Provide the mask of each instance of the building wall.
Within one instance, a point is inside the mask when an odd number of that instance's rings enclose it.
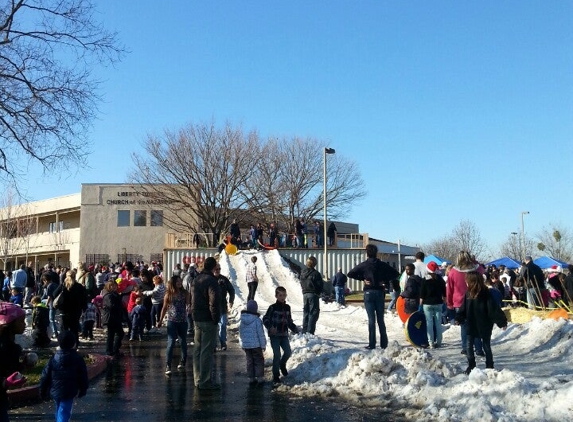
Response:
[[[81,260],[85,260],[85,256],[97,254],[102,255],[108,254],[111,261],[122,261],[125,256],[134,255],[140,256],[146,262],[150,261],[152,254],[161,255],[163,250],[166,234],[169,230],[165,224],[165,218],[162,226],[151,226],[151,211],[157,211],[168,212],[165,205],[158,201],[151,205],[145,192],[139,190],[134,186],[126,184],[83,184],[81,194],[81,213],[80,236],[81,240],[79,254]],[[120,210],[129,212],[129,226],[118,227],[118,214]],[[135,226],[135,211],[145,213],[145,226]]]

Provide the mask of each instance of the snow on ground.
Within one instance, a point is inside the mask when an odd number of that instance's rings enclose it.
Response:
[[[385,318],[390,343],[387,349],[365,350],[368,334],[366,313],[363,307],[351,305],[340,310],[336,304],[321,303],[321,311],[315,336],[298,334],[291,337],[292,356],[288,363],[289,375],[279,390],[302,396],[339,396],[361,405],[386,406],[409,418],[422,421],[442,420],[455,421],[469,420],[492,421],[560,421],[573,419],[573,321],[535,319],[525,324],[510,324],[506,331],[495,328],[491,336],[496,370],[485,370],[485,361],[478,362],[478,367],[468,377],[462,372],[468,364],[461,352],[459,327],[444,326],[444,347],[430,351],[415,349],[406,341],[401,322],[396,315],[386,313]],[[252,256],[258,256],[257,266],[260,282],[256,296],[261,316],[274,301],[274,289],[280,285],[286,287],[295,323],[300,326],[302,322],[302,292],[297,278],[276,251],[242,251],[232,256],[222,253],[221,259],[222,274],[229,275],[237,293],[230,326],[238,326],[238,314],[245,304],[248,291],[245,280],[245,269]],[[271,363],[272,353],[269,346],[266,351],[267,365]]]

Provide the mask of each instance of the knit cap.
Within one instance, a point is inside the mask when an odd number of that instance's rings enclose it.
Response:
[[[247,311],[251,313],[256,313],[258,310],[258,305],[256,301],[254,300],[249,300],[247,304]]]

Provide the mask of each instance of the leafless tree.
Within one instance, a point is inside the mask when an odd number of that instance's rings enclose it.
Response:
[[[0,254],[3,264],[3,268],[5,268],[14,248],[14,245],[17,239],[18,226],[17,211],[17,205],[15,202],[15,194],[13,189],[7,189],[5,193],[0,198]]]
[[[569,229],[557,224],[551,224],[544,227],[536,235],[537,245],[537,249],[544,254],[563,261],[571,261],[573,254],[573,237]]]
[[[0,139],[0,177],[16,183],[17,189],[28,164],[38,164],[51,173],[57,172],[70,167],[54,165],[62,158],[66,158],[66,162],[83,166],[88,151],[88,130],[97,112],[99,82],[92,74],[94,68],[99,65],[112,64],[119,60],[124,51],[117,44],[115,33],[107,32],[95,18],[94,4],[89,0],[14,0],[2,2],[0,6]]]
[[[459,252],[458,248],[449,234],[439,239],[434,240],[428,244],[423,246],[422,249],[426,254],[432,254],[449,262],[455,262],[457,256]]]
[[[455,262],[457,256],[460,251],[467,251],[473,255],[480,261],[488,257],[489,254],[484,243],[481,238],[481,234],[473,222],[466,220],[462,220],[453,229],[451,234],[447,235],[440,239],[433,241],[429,244],[424,246],[423,250],[436,255],[451,262]]]
[[[521,263],[525,259],[525,255],[530,254],[531,254],[535,247],[533,239],[526,236],[525,239],[525,254],[524,256],[524,251],[521,234],[517,232],[512,232],[507,238],[501,245],[499,250],[501,256],[506,256],[514,259]]]
[[[231,221],[236,218],[239,223],[244,222],[278,223],[282,230],[289,230],[295,217],[311,219],[322,211],[322,145],[315,141],[297,138],[262,140],[255,130],[245,134],[241,127],[235,127],[228,123],[220,130],[214,123],[206,124],[201,123],[189,126],[177,132],[166,131],[161,137],[150,136],[143,145],[144,153],[133,155],[136,168],[130,175],[130,181],[138,185],[138,189],[146,191],[155,199],[167,202],[172,212],[164,218],[167,225],[175,230],[182,228],[190,232],[209,231],[216,242],[227,231]],[[365,195],[357,165],[339,157],[329,163],[328,189],[329,217],[335,218],[345,212]]]
[[[145,142],[143,155],[135,153],[133,158],[137,168],[130,175],[130,180],[139,185],[139,189],[148,192],[153,199],[169,204],[170,212],[164,216],[165,224],[175,230],[183,229],[194,233],[206,231],[213,234],[213,247],[218,242],[221,234],[226,233],[233,210],[243,208],[246,203],[243,191],[258,159],[258,136],[254,131],[245,136],[241,127],[234,127],[228,123],[220,130],[212,123],[191,125],[177,132],[165,131],[161,137],[149,136]]]
[[[265,209],[268,217],[282,221],[281,227],[289,230],[297,217],[308,221],[323,216],[323,153],[324,143],[313,139],[295,137],[290,139],[269,139],[262,149],[261,165],[257,167],[256,176],[251,183],[257,190],[251,187],[249,204],[255,209]],[[347,214],[352,207],[357,205],[366,195],[362,178],[357,164],[341,155],[327,155],[327,190],[328,219],[335,219]]]

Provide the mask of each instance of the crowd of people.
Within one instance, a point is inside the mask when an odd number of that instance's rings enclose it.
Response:
[[[280,231],[275,223],[271,223],[266,227],[259,223],[251,225],[247,235],[242,235],[240,227],[235,219],[229,227],[229,242],[234,245],[239,249],[261,249],[265,247],[276,248],[283,248],[287,247],[296,248],[320,248],[324,246],[324,226],[322,222],[317,220],[313,223],[307,223],[302,219],[296,219],[293,227],[290,233]],[[328,246],[334,246],[336,242],[337,229],[334,222],[330,222],[327,228],[326,236]]]
[[[23,265],[12,274],[6,273],[0,312],[0,346],[3,356],[18,355],[21,351],[14,342],[14,335],[23,332],[24,307],[31,307],[34,345],[47,348],[57,338],[62,352],[51,360],[43,381],[43,393],[54,390],[57,413],[67,414],[72,410],[70,398],[53,385],[55,369],[63,370],[61,362],[72,362],[82,367],[73,353],[82,342],[94,339],[94,327],[106,329],[106,355],[119,359],[126,326],[129,341],[141,341],[166,323],[167,331],[166,376],[172,374],[173,350],[178,343],[181,351],[177,370],[185,370],[188,358],[188,336],[192,336],[194,384],[199,389],[212,390],[221,388],[211,377],[213,353],[227,349],[228,310],[233,307],[235,296],[233,284],[222,272],[216,258],[208,257],[199,269],[193,259],[182,268],[177,264],[170,279],[164,281],[161,263],[127,263],[106,266],[79,264],[74,270],[46,265],[36,277],[30,266]],[[485,356],[487,368],[493,368],[491,336],[494,323],[505,330],[507,320],[501,308],[504,301],[515,306],[545,307],[552,305],[570,308],[573,304],[573,266],[569,266],[569,276],[556,267],[544,273],[528,256],[517,273],[510,268],[480,265],[468,252],[460,251],[455,264],[438,266],[434,261],[424,264],[424,253],[418,252],[414,263],[407,264],[403,274],[379,259],[377,247],[371,244],[366,246],[367,259],[343,275],[341,268],[332,276],[338,306],[345,306],[346,283],[349,278],[363,281],[364,304],[368,319],[368,349],[376,348],[378,334],[381,349],[388,347],[384,313],[392,310],[398,297],[402,297],[406,314],[422,311],[426,318],[428,348],[442,347],[442,325],[448,323],[460,325],[462,350],[468,360],[467,374],[476,366],[475,355]],[[246,357],[246,371],[252,385],[264,380],[264,354],[268,337],[273,354],[272,377],[277,385],[288,373],[286,364],[291,354],[288,332],[314,334],[320,313],[320,298],[324,290],[323,276],[316,270],[317,260],[311,255],[299,275],[303,298],[303,321],[300,330],[293,322],[291,308],[286,302],[287,290],[281,286],[275,289],[276,300],[261,319],[255,299],[258,284],[257,259],[254,255],[246,268],[245,282],[249,293],[245,309],[240,313],[239,338]],[[16,375],[20,360],[13,358],[0,360],[1,391],[21,385],[23,381]],[[85,392],[84,380],[80,377],[74,391]],[[4,396],[0,395],[0,404],[5,415]],[[388,290],[391,300],[387,306],[385,298]]]

